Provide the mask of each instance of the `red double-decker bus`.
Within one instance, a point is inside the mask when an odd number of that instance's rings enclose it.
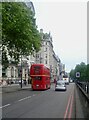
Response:
[[[32,89],[34,90],[38,90],[49,89],[51,84],[50,81],[50,69],[43,64],[32,64],[30,70],[30,76],[32,80]]]

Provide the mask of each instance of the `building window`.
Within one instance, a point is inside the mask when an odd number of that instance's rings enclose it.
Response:
[[[42,42],[41,45],[44,46],[44,42]]]
[[[17,77],[17,70],[15,68],[15,77]]]
[[[35,54],[33,52],[33,57],[35,57]]]
[[[38,53],[37,58],[39,58],[39,54]]]
[[[14,77],[14,68],[12,66],[11,71],[11,77]]]
[[[2,77],[7,77],[6,73],[6,69],[4,68],[2,68]]]
[[[45,57],[47,58],[47,53]]]
[[[47,48],[46,47],[44,52],[47,52]]]
[[[39,54],[36,54],[36,58],[39,58]]]
[[[47,60],[46,59],[45,64],[47,64]]]

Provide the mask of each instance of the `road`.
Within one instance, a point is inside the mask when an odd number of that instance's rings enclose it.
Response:
[[[30,89],[19,91],[15,92],[7,93],[2,94],[2,107],[1,106],[0,108],[2,108],[2,116],[4,118],[65,118],[63,119],[70,118],[84,118],[84,106],[82,106],[82,104],[80,100],[81,98],[81,96],[79,96],[79,92],[76,87],[74,83],[70,83],[72,84],[67,85],[67,91],[55,91],[54,88],[55,88],[54,84],[51,85],[51,89],[43,91],[33,91]],[[89,110],[89,108],[86,109]]]

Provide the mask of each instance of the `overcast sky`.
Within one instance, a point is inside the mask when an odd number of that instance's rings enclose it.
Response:
[[[70,2],[66,1],[60,2],[62,1],[50,0],[31,0],[33,3],[35,10],[36,23],[38,27],[38,29],[43,29],[44,33],[49,33],[50,30],[53,41],[53,44],[54,50],[56,54],[57,55],[58,55],[61,60],[61,61],[64,65],[65,63],[66,71],[69,71],[68,72],[76,66],[76,64],[81,64],[79,63],[83,62],[87,63],[87,2],[81,1],[79,2],[78,0],[74,2],[75,1]]]

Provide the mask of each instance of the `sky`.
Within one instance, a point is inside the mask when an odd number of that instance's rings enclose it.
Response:
[[[31,0],[33,3],[35,10],[36,26],[37,24],[39,31],[42,27],[44,33],[48,33],[50,32],[52,37],[53,43],[53,47],[54,51],[58,56],[63,64],[65,64],[66,70],[68,72],[72,69],[74,69],[76,65],[81,63],[82,62],[88,63],[87,62],[87,4],[86,0],[74,1],[71,0],[71,2],[69,1],[61,0],[63,1],[53,0]]]

